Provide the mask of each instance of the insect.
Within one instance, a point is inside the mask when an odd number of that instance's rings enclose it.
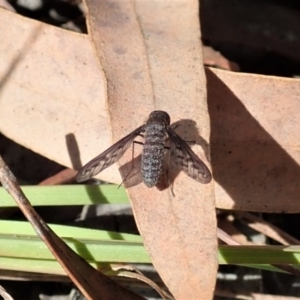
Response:
[[[169,149],[171,160],[190,177],[202,183],[209,183],[212,177],[211,172],[201,159],[194,153],[190,147],[170,126],[170,116],[165,111],[152,111],[146,123],[133,131],[82,167],[78,173],[76,178],[79,183],[87,180],[99,173],[120,159],[125,152],[134,141],[135,138],[140,135],[144,138],[143,148],[141,162],[141,172],[143,180],[146,186],[151,187],[156,185],[162,171],[162,167],[165,149]],[[170,147],[165,147],[166,138],[169,137],[170,143]]]

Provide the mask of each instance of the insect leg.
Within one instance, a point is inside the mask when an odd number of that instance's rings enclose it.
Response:
[[[174,191],[174,187],[173,182],[171,182],[169,174],[169,166],[167,166],[166,169],[165,175],[166,175],[168,183],[168,185],[170,189],[173,196],[174,198],[175,196]],[[170,165],[170,164],[171,163],[167,164]],[[169,161],[170,163],[170,158]]]
[[[175,131],[175,129],[180,125],[176,124],[174,128],[170,128],[174,131]]]

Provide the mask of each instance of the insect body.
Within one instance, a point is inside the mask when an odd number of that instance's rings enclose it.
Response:
[[[149,187],[155,186],[157,182],[161,173],[163,161],[165,146],[165,142],[167,135],[167,129],[170,124],[170,119],[169,115],[165,112],[161,111],[155,111],[150,114],[147,122],[144,127],[145,133],[144,132],[145,139],[141,162],[141,171],[144,183]]]
[[[165,111],[153,111],[145,124],[139,127],[129,134],[117,142],[105,151],[93,159],[83,167],[78,173],[76,178],[78,183],[87,180],[116,162],[126,151],[138,135],[144,135],[145,140],[143,147],[141,166],[141,171],[144,183],[149,187],[156,185],[162,170],[162,166],[165,147],[165,141],[168,136],[170,140],[170,153],[172,161],[189,176],[202,183],[209,183],[212,177],[210,171],[200,158],[196,155],[185,141],[176,134],[170,126],[170,117]]]

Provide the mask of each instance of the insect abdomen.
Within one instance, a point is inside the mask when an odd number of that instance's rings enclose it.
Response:
[[[157,124],[153,123],[149,124],[145,127],[145,138],[141,162],[141,171],[144,183],[149,187],[152,187],[156,185],[162,171],[162,166],[163,162],[165,141],[166,132],[165,127],[161,124]]]

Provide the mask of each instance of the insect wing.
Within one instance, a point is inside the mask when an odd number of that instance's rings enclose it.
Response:
[[[109,148],[99,155],[93,159],[80,169],[76,177],[77,182],[82,182],[88,180],[116,162],[119,158],[120,159],[136,137],[144,130],[144,124],[114,144]]]
[[[177,166],[181,168],[187,175],[198,181],[202,183],[209,183],[212,178],[211,172],[201,159],[196,155],[185,141],[180,137],[170,128],[167,131],[170,138],[170,151],[171,157]]]

